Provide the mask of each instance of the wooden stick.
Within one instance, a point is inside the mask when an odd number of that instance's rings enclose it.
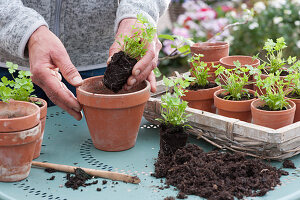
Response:
[[[130,176],[128,175],[115,172],[106,171],[102,170],[91,169],[87,168],[82,168],[80,167],[83,170],[88,174],[92,176],[94,176],[109,179],[116,181],[122,181],[124,182],[137,184],[140,183],[140,179],[136,176]],[[46,163],[34,161],[32,161],[32,165],[35,166],[54,169],[58,171],[66,172],[70,173],[74,173],[76,168],[80,168],[78,167],[65,165],[56,164],[52,163]]]

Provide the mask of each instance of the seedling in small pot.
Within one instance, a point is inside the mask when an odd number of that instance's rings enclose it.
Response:
[[[265,43],[263,48],[266,52],[265,60],[260,59],[258,55],[254,57],[261,60],[262,64],[257,67],[265,74],[276,73],[277,71],[281,71],[281,76],[284,76],[288,74],[287,70],[285,69],[286,65],[293,65],[296,61],[296,57],[291,57],[291,56],[286,60],[283,56],[283,50],[287,47],[283,37],[281,37],[276,39],[275,43],[272,39],[268,39]]]
[[[223,90],[224,88],[224,93],[226,93],[226,96],[224,96],[224,99],[229,100],[239,101],[242,99],[250,99],[251,97],[249,93],[248,94],[248,89],[244,88],[244,87],[250,83],[249,80],[251,73],[249,73],[252,66],[241,67],[241,63],[239,61],[235,61],[234,64],[237,67],[230,69],[228,69],[222,66],[218,66],[216,71],[215,72],[217,79],[215,80],[218,85],[222,85]]]
[[[289,83],[288,85],[291,90],[289,97],[294,98],[300,99],[300,61],[297,61],[294,65],[288,68],[289,73],[288,77],[287,75],[285,80]]]
[[[187,102],[182,100],[181,98],[184,94],[186,92],[185,88],[189,86],[190,82],[195,79],[187,76],[182,77],[184,78],[169,79],[165,77],[163,79],[164,83],[166,86],[166,93],[161,96],[161,114],[162,118],[156,120],[161,121],[160,130],[160,137],[161,135],[160,144],[160,154],[168,155],[172,155],[178,148],[185,146],[188,136],[189,135],[185,132],[185,128],[190,126],[186,124],[190,115],[186,113],[185,109],[187,108]],[[172,87],[174,92],[171,94],[170,90]]]
[[[155,36],[156,32],[156,28],[152,26],[146,18],[143,15],[139,14],[137,16],[137,22],[139,25],[136,24],[132,26],[132,31],[130,36],[126,35],[120,35],[120,38],[122,41],[117,40],[117,42],[120,46],[120,52],[116,53],[112,56],[111,61],[108,65],[106,70],[104,74],[103,82],[105,86],[111,90],[116,93],[121,90],[126,83],[128,78],[132,75],[132,71],[135,64],[146,54],[148,45],[152,42]]]

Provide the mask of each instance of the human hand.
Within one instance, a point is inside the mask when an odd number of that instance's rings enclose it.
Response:
[[[63,76],[68,82],[74,86],[78,86],[82,84],[82,79],[75,67],[72,63],[66,50],[64,46],[58,38],[45,26],[41,26],[32,34],[28,42],[29,59],[30,65],[30,70],[32,74],[32,78],[33,82],[43,89],[46,94],[53,103],[65,110],[76,119],[79,120],[82,118],[81,110],[81,106],[71,91],[67,89],[66,85],[61,81],[62,77],[58,71],[60,70]]]
[[[127,83],[124,87],[127,90],[131,89],[134,86],[147,79],[150,83],[151,87],[151,92],[155,92],[156,90],[156,81],[155,76],[153,72],[153,69],[157,67],[158,60],[158,56],[159,52],[162,47],[162,45],[156,36],[153,41],[149,44],[147,48],[148,50],[146,54],[140,59],[134,67],[132,71],[132,75],[128,78]],[[119,25],[117,33],[115,38],[119,38],[119,34],[131,36],[132,32],[132,25],[133,25],[137,26],[142,24],[136,22],[137,20],[132,18],[128,18],[122,20]],[[109,63],[112,56],[116,53],[120,51],[120,47],[118,43],[114,42],[110,48],[109,51],[109,56],[108,63]]]

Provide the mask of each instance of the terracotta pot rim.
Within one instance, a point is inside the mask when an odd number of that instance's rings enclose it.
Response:
[[[221,90],[217,90],[214,94],[215,98],[220,99],[224,101],[232,103],[237,102],[250,102],[256,100],[256,98],[251,99],[247,100],[238,101],[228,100],[218,97],[217,95],[222,92],[226,90],[224,89],[219,89]],[[251,92],[249,93],[255,94],[255,91],[250,89],[247,90]]]
[[[43,103],[43,106],[41,107],[37,106],[40,108],[40,114],[41,112],[40,116],[40,119],[45,118],[47,114],[47,101],[41,98],[35,97],[30,97],[30,99],[38,100],[39,101]]]
[[[226,62],[227,59],[236,58],[238,61],[238,58],[248,58],[252,60],[253,60],[254,63],[250,64],[253,65],[258,65],[260,64],[260,60],[256,58],[254,61],[251,56],[241,55],[231,55],[233,56],[228,56],[224,57],[219,60],[220,64],[228,65],[230,66],[234,66],[233,64]],[[246,66],[244,65],[243,65],[241,66]]]
[[[220,49],[224,48],[228,48],[229,44],[228,42],[222,42],[218,41],[220,42],[204,42],[196,43],[191,46],[191,48],[196,48],[209,49],[213,49],[217,48]]]
[[[150,89],[150,85],[149,81],[145,80],[146,85],[147,86],[142,89],[134,92],[131,92],[123,94],[99,94],[88,92],[82,89],[83,84],[89,80],[94,79],[95,79],[103,77],[103,75],[99,75],[101,76],[96,76],[85,79],[83,81],[82,85],[77,88],[77,89],[82,95],[92,97],[98,98],[96,97],[107,98],[117,98],[129,96],[134,95],[140,93],[142,93]]]
[[[36,116],[34,115],[39,115],[40,111],[40,108],[36,105],[30,102],[22,101],[11,100],[8,102],[7,103],[13,103],[15,102],[19,104],[27,104],[27,105],[35,107],[36,110],[34,110],[36,111],[28,115],[20,117],[9,118],[1,119],[0,117],[0,122],[17,120],[22,120],[26,118]],[[6,102],[4,102],[0,101],[0,104],[4,103],[6,104]]]
[[[265,74],[263,73],[262,72],[261,77],[265,77],[265,78],[269,76],[269,74]],[[279,75],[280,79],[283,79],[287,77],[285,76],[280,76]],[[256,74],[257,76],[257,73]]]
[[[293,101],[289,100],[288,101],[289,103],[292,107],[286,110],[276,111],[268,111],[259,109],[253,104],[256,104],[258,102],[264,102],[260,99],[257,99],[251,103],[251,109],[253,109],[263,113],[269,114],[273,113],[276,114],[280,114],[291,110],[296,109],[296,105]]]

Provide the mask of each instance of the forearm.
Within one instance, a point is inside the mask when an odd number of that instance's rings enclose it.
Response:
[[[24,51],[27,43],[32,33],[39,27],[43,25],[48,26],[42,16],[32,9],[28,8],[24,6],[21,0],[0,0],[0,48],[15,56],[19,57],[24,58]]]
[[[156,26],[159,18],[165,11],[168,7],[170,0],[122,0],[118,8],[116,16],[115,27],[115,32],[117,31],[119,24],[123,19],[128,18],[136,18],[137,14],[143,14],[148,20],[152,25]]]

